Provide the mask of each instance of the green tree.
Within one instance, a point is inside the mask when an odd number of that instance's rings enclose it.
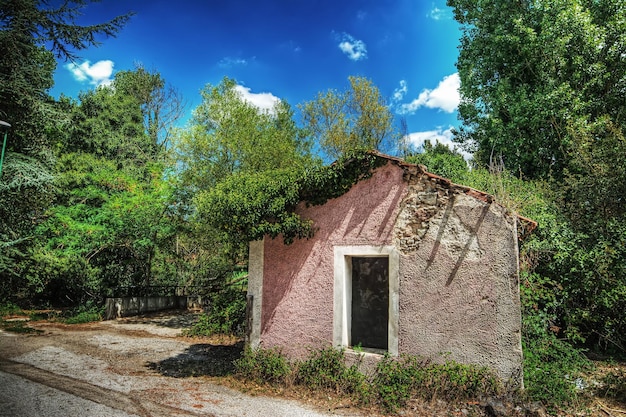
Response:
[[[46,143],[43,129],[45,119],[51,116],[47,90],[53,86],[52,76],[56,66],[54,56],[64,59],[72,59],[76,57],[74,52],[98,44],[97,36],[114,36],[128,20],[130,15],[120,16],[106,23],[88,26],[80,26],[75,23],[82,7],[92,1],[79,0],[65,1],[62,6],[55,8],[42,1],[34,0],[26,0],[16,1],[2,0],[0,4],[0,53],[2,57],[0,64],[0,101],[4,105],[0,112],[0,117],[14,125],[8,150],[14,152],[35,152]]]
[[[168,209],[169,185],[162,178],[162,171],[158,165],[150,166],[153,173],[150,180],[138,179],[131,170],[119,169],[117,161],[82,152],[62,154],[59,159],[59,174],[57,182],[60,192],[59,201],[45,212],[46,218],[35,230],[36,243],[31,247],[29,258],[21,264],[21,274],[25,280],[24,287],[29,298],[43,302],[62,303],[74,305],[91,300],[98,301],[118,286],[142,286],[153,283],[154,260],[159,256],[159,247],[167,247],[175,232],[175,222],[170,221]]]
[[[573,133],[574,152],[570,155],[570,163],[563,182],[557,189],[557,201],[570,222],[572,233],[563,248],[563,253],[557,253],[547,268],[560,275],[565,298],[562,308],[562,325],[571,337],[585,340],[587,344],[597,348],[626,351],[626,319],[622,313],[626,308],[626,212],[624,201],[626,193],[626,140],[623,130],[606,117]]]
[[[280,101],[272,111],[262,111],[244,99],[236,88],[236,82],[225,77],[218,86],[207,85],[202,91],[202,102],[194,111],[190,126],[179,133],[176,145],[178,162],[181,168],[184,184],[196,190],[208,190],[234,173],[243,172],[261,172],[273,169],[288,168],[301,169],[308,165],[312,158],[309,151],[309,146],[302,133],[293,120],[293,111],[285,101]]]
[[[174,87],[166,83],[158,72],[146,70],[143,66],[139,65],[133,70],[121,71],[115,74],[114,88],[121,93],[135,99],[140,105],[146,132],[154,146],[159,148],[160,154],[165,155],[162,151],[168,148],[173,128],[176,123],[182,117],[185,107],[182,96]]]
[[[246,259],[247,238],[253,236],[257,238],[264,232],[275,235],[278,223],[293,223],[293,231],[300,226],[285,210],[295,206],[293,188],[298,174],[315,164],[308,141],[293,120],[293,112],[287,102],[281,100],[271,111],[263,111],[245,100],[238,90],[234,80],[226,78],[217,86],[207,85],[202,92],[202,102],[195,110],[190,125],[176,136],[175,147],[181,182],[177,191],[180,205],[189,211],[189,234],[184,240],[188,242],[194,240],[204,243],[201,252],[208,257],[204,261],[233,265]],[[214,238],[208,243],[202,236],[210,236]],[[271,220],[268,213],[276,218]]]
[[[560,177],[567,166],[572,145],[572,131],[607,115],[616,125],[623,126],[626,119],[623,97],[626,68],[626,39],[623,35],[626,25],[626,8],[621,0],[608,0],[500,1],[448,0],[462,29],[460,53],[457,65],[461,79],[459,115],[464,124],[457,134],[457,139],[476,152],[475,159],[485,167],[495,158],[502,158],[507,168],[530,178]]]
[[[172,187],[165,174],[165,148],[159,146],[149,134],[142,111],[142,103],[132,92],[132,80],[145,87],[142,77],[134,77],[127,72],[122,75],[125,88],[118,88],[116,76],[112,86],[81,93],[77,102],[63,98],[60,104],[70,121],[63,135],[58,135],[54,148],[57,152],[56,199],[45,213],[45,220],[35,230],[36,242],[31,249],[30,258],[22,264],[22,273],[28,293],[41,300],[63,301],[67,303],[82,303],[91,298],[98,299],[120,285],[144,286],[158,282],[174,282],[177,275],[167,266],[175,255],[173,250],[175,237],[181,223],[172,205]],[[157,90],[163,88],[159,82],[152,86]]]
[[[423,146],[423,152],[413,154],[406,157],[407,162],[423,165],[427,167],[428,171],[449,179],[457,183],[463,183],[465,176],[468,171],[468,166],[462,155],[458,152],[437,141],[433,146],[430,140],[425,140]]]
[[[24,258],[33,228],[40,221],[44,209],[52,199],[53,164],[50,137],[59,134],[67,125],[67,120],[46,94],[53,84],[53,73],[56,65],[55,56],[64,59],[75,57],[74,52],[99,43],[98,36],[114,36],[128,20],[129,15],[120,16],[106,23],[88,26],[77,25],[76,20],[82,7],[91,2],[82,0],[68,1],[57,7],[50,6],[47,2],[32,0],[0,0],[0,104],[0,119],[11,123],[2,176],[0,180],[0,275],[3,285],[3,294],[15,294],[20,279],[17,264],[18,260]]]
[[[390,148],[395,146],[400,137],[393,124],[393,116],[376,86],[367,78],[349,76],[350,88],[342,92],[331,90],[319,94],[315,100],[303,103],[300,107],[302,113],[304,126],[323,152],[332,159],[336,159],[348,151],[357,149],[374,150],[380,150],[386,146]]]
[[[462,102],[458,110],[465,126],[458,132],[457,139],[476,150],[474,157],[482,166],[495,165],[494,161],[503,161],[506,168],[524,177],[549,180],[553,190],[549,197],[558,214],[540,230],[533,272],[536,282],[552,282],[554,319],[551,326],[570,339],[600,349],[626,349],[623,294],[626,290],[626,253],[623,249],[626,236],[626,213],[623,207],[626,110],[623,94],[626,85],[626,5],[618,0],[491,1],[449,0],[463,29],[458,67],[461,78]]]

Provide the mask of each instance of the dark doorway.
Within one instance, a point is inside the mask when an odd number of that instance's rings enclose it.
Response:
[[[388,257],[352,257],[352,295],[351,318],[351,346],[388,350],[389,291],[389,264]]]

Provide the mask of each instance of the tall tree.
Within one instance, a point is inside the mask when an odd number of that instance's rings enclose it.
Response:
[[[393,148],[400,137],[393,124],[393,116],[376,86],[368,78],[349,76],[350,88],[342,92],[331,90],[319,94],[315,100],[303,103],[300,107],[303,115],[304,126],[328,157],[337,158],[348,151],[358,149],[379,150],[386,145],[384,140],[389,140]]]
[[[54,58],[71,59],[75,57],[75,52],[99,43],[99,36],[114,36],[128,20],[130,15],[120,16],[106,23],[88,26],[81,26],[75,23],[82,7],[92,2],[87,0],[72,0],[63,2],[59,7],[50,6],[48,2],[36,0],[0,0],[0,104],[0,119],[11,124],[0,185],[0,275],[3,279],[3,284],[18,278],[15,261],[24,255],[24,246],[45,207],[50,203],[53,178],[51,152],[49,138],[63,129],[64,115],[58,112],[47,93],[53,84],[53,74],[56,64]]]
[[[113,84],[115,88],[127,96],[132,97],[140,104],[146,131],[153,145],[161,150],[168,148],[173,127],[183,115],[185,108],[182,96],[174,87],[166,83],[158,72],[146,70],[143,66],[139,65],[133,70],[121,71],[117,73]]]
[[[281,101],[275,105],[273,111],[263,111],[245,100],[236,87],[236,82],[225,77],[218,86],[207,85],[202,91],[202,102],[194,111],[190,126],[181,132],[176,143],[177,155],[184,179],[187,185],[198,190],[207,190],[236,172],[258,172],[282,168],[303,168],[310,160],[309,144],[293,120],[293,111],[287,102]]]
[[[53,86],[52,76],[56,65],[54,60],[55,56],[62,59],[76,59],[75,51],[99,44],[98,36],[114,36],[130,18],[129,14],[117,17],[110,21],[102,24],[83,26],[75,24],[81,9],[93,1],[87,0],[72,0],[63,2],[60,7],[51,7],[48,2],[37,0],[0,0],[0,78],[0,101],[3,105],[0,116],[14,125],[8,150],[14,152],[34,151],[39,146],[45,145],[45,136],[42,131],[42,125],[46,118],[51,116],[51,110],[45,105],[48,101],[47,90]]]
[[[203,262],[217,264],[234,264],[245,260],[247,237],[241,230],[253,228],[278,233],[275,222],[292,222],[290,229],[296,235],[300,229],[298,222],[283,209],[295,206],[294,195],[296,173],[302,172],[314,163],[307,138],[293,120],[293,111],[287,102],[281,100],[269,111],[260,109],[245,99],[238,90],[235,80],[225,78],[217,86],[207,85],[202,91],[202,102],[195,110],[190,124],[177,135],[175,145],[178,167],[181,173],[181,185],[178,189],[179,205],[190,211],[189,234],[184,240],[196,240],[204,245],[197,253],[207,257]],[[263,218],[268,213],[275,217],[274,221]],[[206,242],[202,236],[211,236],[213,240]]]
[[[626,115],[622,93],[626,87],[626,9],[622,0],[579,0],[529,1],[507,0],[501,1],[447,0],[462,28],[460,53],[457,65],[461,79],[461,103],[458,111],[464,124],[456,138],[476,152],[475,159],[486,166],[494,157],[502,158],[507,168],[532,178],[560,177],[567,166],[572,145],[572,131],[593,123],[606,115],[617,125],[624,126]]]
[[[170,250],[178,225],[170,205],[171,187],[164,174],[164,150],[155,143],[144,123],[142,104],[133,92],[145,86],[143,78],[127,72],[123,74],[124,88],[119,88],[115,79],[112,86],[105,86],[80,94],[77,102],[63,99],[61,104],[71,121],[53,148],[58,151],[57,160],[56,199],[46,212],[46,220],[36,228],[37,241],[32,247],[30,259],[23,263],[22,275],[26,280],[25,286],[31,294],[53,301],[78,302],[111,293],[112,288],[122,285],[144,286],[162,280],[166,274],[155,273],[157,264]],[[163,87],[159,84],[153,84],[155,90]],[[61,292],[67,296],[57,297]]]

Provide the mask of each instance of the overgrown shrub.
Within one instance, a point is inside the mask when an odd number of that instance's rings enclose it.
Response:
[[[483,396],[492,396],[500,394],[502,389],[501,383],[494,373],[488,368],[480,366],[460,363],[452,361],[447,361],[443,364],[434,364],[425,368],[425,374],[429,378],[426,384],[420,388],[429,388],[425,391],[430,395],[444,398],[451,401],[462,400],[466,400]]]
[[[235,361],[235,367],[237,375],[243,378],[252,380],[258,383],[285,383],[287,378],[292,372],[292,368],[287,360],[278,349],[252,349],[248,348],[240,359]]]
[[[21,313],[22,309],[18,306],[10,302],[7,302],[0,304],[0,318],[3,316]]]
[[[209,297],[209,307],[207,312],[200,315],[198,321],[188,330],[184,334],[188,336],[209,336],[215,334],[227,334],[242,335],[244,330],[246,303],[246,293],[239,288],[235,287],[227,287],[220,291],[212,293]]]
[[[424,379],[423,371],[424,367],[419,363],[417,358],[409,356],[403,356],[397,360],[386,354],[385,357],[379,362],[377,366],[373,384],[375,388],[375,394],[377,398],[377,402],[388,412],[394,412],[399,408],[404,406],[411,397],[417,387]]]
[[[555,336],[550,334],[532,335],[523,339],[524,355],[524,376],[526,395],[533,401],[539,401],[549,408],[560,408],[574,405],[580,398],[580,391],[577,387],[576,381],[581,377],[582,372],[591,368],[591,362],[582,355],[580,351],[567,342],[559,339]]]
[[[64,323],[69,324],[77,324],[101,321],[103,317],[104,308],[92,304],[88,304],[69,311],[69,316],[63,320]]]
[[[301,384],[313,389],[331,389],[337,393],[360,394],[366,384],[365,377],[358,369],[358,364],[347,366],[345,362],[344,350],[329,347],[324,349],[312,351],[309,357],[298,365],[296,381]]]
[[[487,368],[448,361],[443,364],[430,364],[414,356],[404,355],[397,359],[387,355],[378,364],[373,382],[377,403],[388,412],[394,412],[405,405],[413,397],[418,397],[429,401],[435,398],[441,398],[451,401],[465,400],[482,396],[491,396],[499,394],[502,387],[496,376]]]
[[[337,394],[347,396],[360,405],[372,404],[389,413],[393,413],[404,407],[411,398],[420,398],[429,401],[435,398],[440,398],[450,401],[463,401],[501,394],[502,386],[492,371],[486,368],[449,361],[442,364],[432,364],[414,356],[406,355],[396,358],[386,355],[378,364],[374,373],[368,376],[359,370],[360,361],[348,367],[343,350],[328,347],[320,350],[312,350],[308,358],[291,366],[278,349],[248,349],[241,358],[235,362],[237,376],[260,383],[283,384],[291,380],[296,384],[314,390],[332,390]]]

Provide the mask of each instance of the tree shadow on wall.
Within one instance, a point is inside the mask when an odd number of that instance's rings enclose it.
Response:
[[[243,352],[245,342],[241,341],[234,344],[228,345],[194,344],[190,346],[182,353],[173,357],[157,362],[148,362],[147,367],[152,370],[157,372],[164,376],[179,378],[203,376],[210,376],[219,377],[233,374],[235,369],[234,361],[240,358]]]

